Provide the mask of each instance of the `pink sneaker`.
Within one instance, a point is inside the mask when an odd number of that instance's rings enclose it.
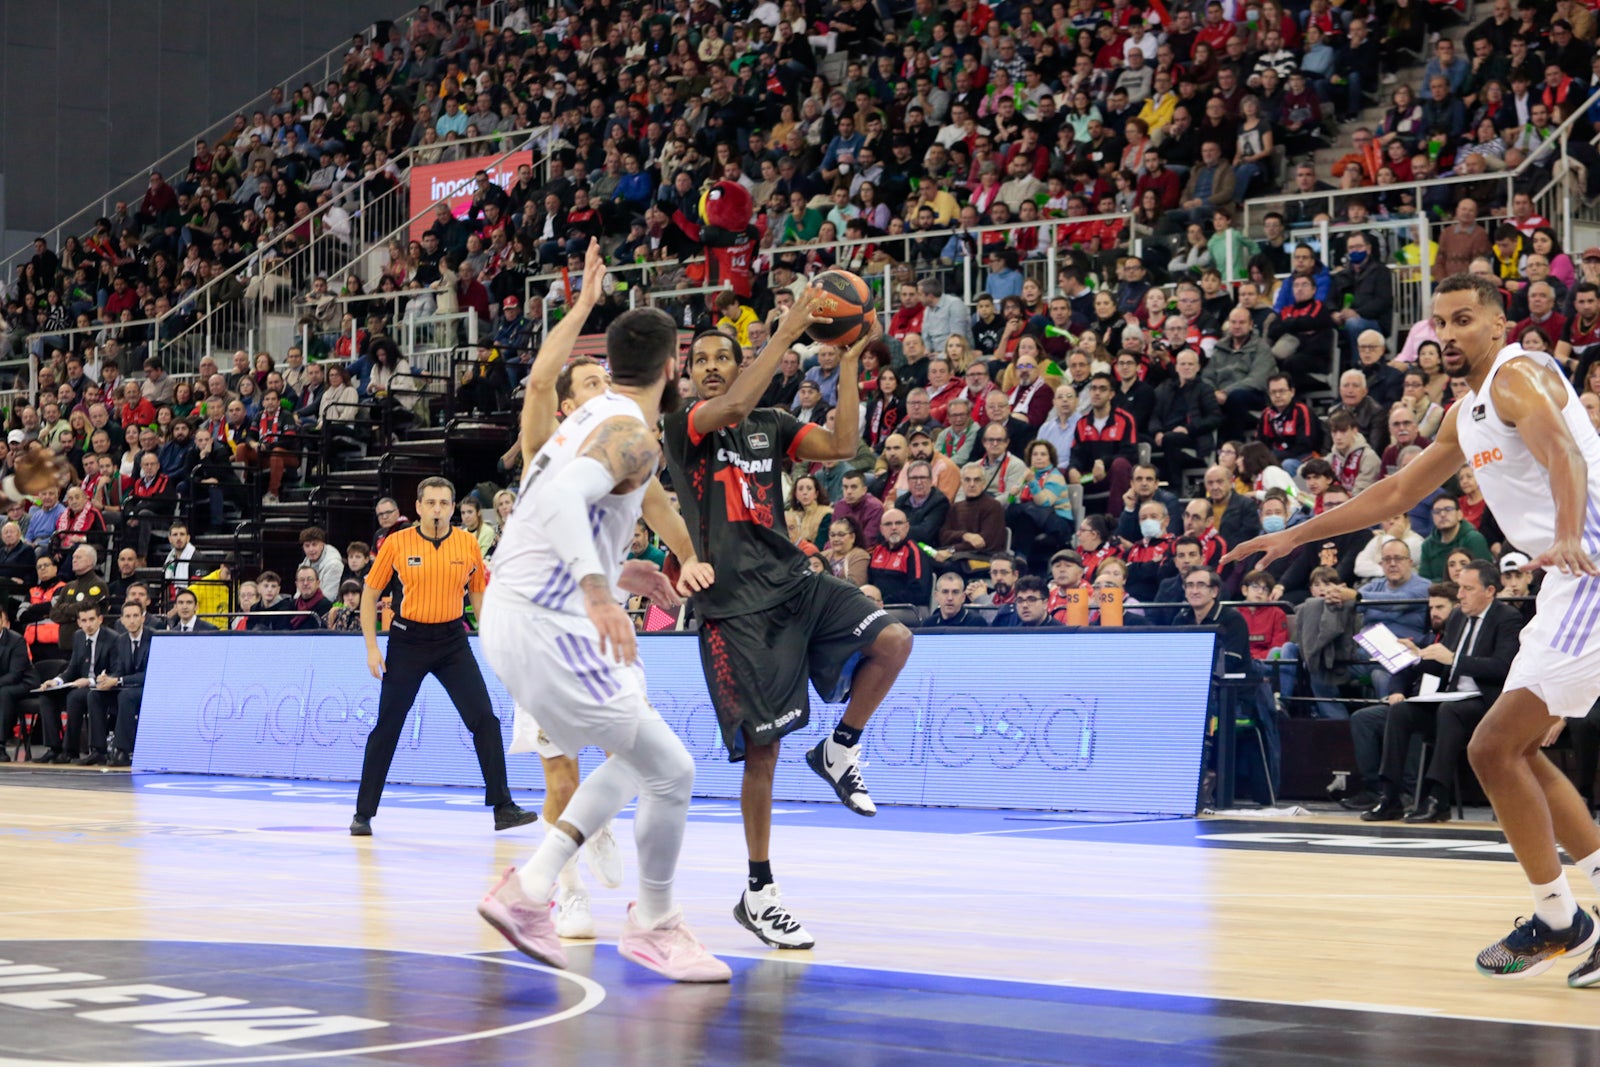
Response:
[[[636,919],[636,905],[630,903],[618,947],[620,954],[664,976],[679,982],[713,983],[730,981],[732,974],[731,969],[705,949],[683,920],[681,912],[677,911],[652,928],[645,928]]]
[[[537,903],[527,896],[523,890],[515,867],[508,867],[500,882],[480,901],[477,910],[480,916],[504,936],[513,947],[540,963],[563,969],[567,968],[567,958],[550,914],[550,905]]]

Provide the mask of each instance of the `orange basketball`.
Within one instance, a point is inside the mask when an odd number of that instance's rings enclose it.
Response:
[[[872,304],[872,294],[866,282],[856,274],[842,270],[830,270],[817,275],[811,282],[812,287],[819,289],[823,295],[816,305],[816,313],[832,318],[832,323],[812,325],[808,331],[813,339],[823,343],[849,345],[857,341],[877,323],[877,316]]]

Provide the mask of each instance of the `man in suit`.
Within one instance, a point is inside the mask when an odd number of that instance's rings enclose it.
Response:
[[[145,625],[145,606],[130,598],[122,607],[120,617],[121,633],[113,636],[109,666],[96,676],[94,698],[90,702],[91,744],[107,752],[106,766],[127,767],[131,765],[130,755],[134,747],[146,668],[149,660],[150,632]],[[111,749],[105,750],[107,715],[114,712],[115,720]]]
[[[71,656],[66,667],[59,675],[44,682],[40,702],[47,751],[41,761],[64,764],[76,761],[81,765],[99,765],[105,762],[104,749],[92,750],[80,759],[77,754],[78,742],[90,700],[94,679],[109,665],[112,641],[110,631],[102,632],[103,608],[99,600],[84,602],[77,614],[78,631],[73,635]],[[59,717],[64,706],[67,713],[66,731],[63,735]]]
[[[189,589],[179,590],[174,599],[174,615],[167,629],[173,633],[214,632],[218,630],[217,626],[197,616],[198,603],[194,592]]]
[[[1426,730],[1432,719],[1435,745],[1425,773],[1428,794],[1403,818],[1410,823],[1439,822],[1449,819],[1450,791],[1460,762],[1473,731],[1499,695],[1519,646],[1524,617],[1514,608],[1496,599],[1501,583],[1499,571],[1491,561],[1475,560],[1463,568],[1458,579],[1458,610],[1448,619],[1441,641],[1421,648],[1406,638],[1401,641],[1423,660],[1415,669],[1439,679],[1438,691],[1443,694],[1470,692],[1472,696],[1447,702],[1421,703],[1409,698],[1395,702],[1387,715],[1380,769],[1381,797],[1377,804],[1361,816],[1364,821],[1389,821],[1401,817],[1402,807],[1399,790],[1412,733]]]
[[[0,601],[0,763],[9,762],[4,741],[10,737],[13,724],[18,715],[18,703],[39,684],[23,635],[10,628],[14,609],[10,601]]]

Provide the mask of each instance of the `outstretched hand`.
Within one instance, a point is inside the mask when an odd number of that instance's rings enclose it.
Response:
[[[1248,540],[1232,548],[1221,560],[1222,564],[1233,563],[1259,553],[1261,557],[1256,563],[1256,568],[1265,568],[1272,562],[1289,554],[1297,545],[1292,533],[1286,530],[1277,533],[1264,535]]]
[[[1578,539],[1561,538],[1555,541],[1547,550],[1531,560],[1520,569],[1527,571],[1553,568],[1567,575],[1576,574],[1586,576],[1600,575],[1600,569]]]
[[[866,348],[882,336],[882,324],[874,315],[872,327],[863,333],[859,339],[842,353],[840,361],[842,367],[853,370],[858,364],[860,357]]]
[[[682,601],[671,583],[657,565],[646,560],[637,559],[625,561],[618,579],[618,587],[629,594],[646,597],[654,604],[668,608],[677,607]]]
[[[582,286],[577,295],[577,300],[585,300],[591,305],[599,301],[604,295],[604,286],[607,276],[607,266],[598,238],[592,238],[586,253]]]
[[[789,309],[778,322],[773,334],[773,340],[781,340],[784,349],[801,337],[812,325],[831,323],[833,318],[817,313],[823,297],[823,291],[815,286],[806,286]]]

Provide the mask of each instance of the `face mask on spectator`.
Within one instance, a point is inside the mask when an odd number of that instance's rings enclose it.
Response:
[[[1278,515],[1263,516],[1262,523],[1263,532],[1272,533],[1282,532],[1286,525],[1286,520],[1284,516]]]
[[[1163,527],[1161,521],[1154,519],[1142,519],[1140,522],[1140,531],[1143,537],[1147,539],[1155,539],[1161,536]]]
[[[1363,263],[1367,257],[1367,252],[1353,250],[1348,253],[1348,260],[1351,265],[1357,266]]]

